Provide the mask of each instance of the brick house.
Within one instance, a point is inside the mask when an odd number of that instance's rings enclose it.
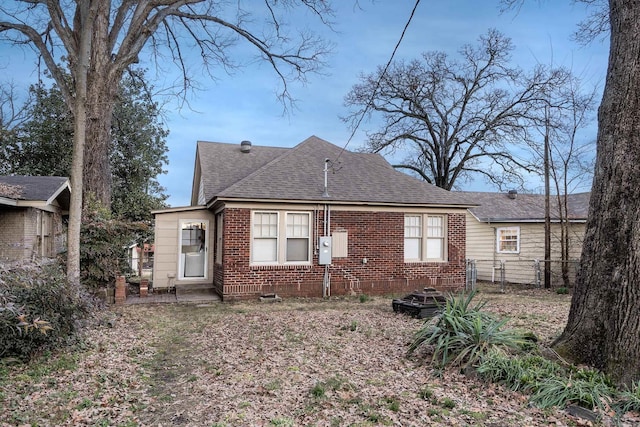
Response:
[[[316,297],[357,293],[372,294],[398,293],[433,286],[441,290],[454,290],[465,286],[465,211],[470,205],[462,196],[436,187],[397,171],[378,154],[349,152],[313,135],[293,148],[252,146],[247,140],[238,145],[198,141],[190,206],[155,211],[155,258],[153,276],[153,289],[181,288],[194,285],[209,286],[225,300],[256,298],[265,295]]]
[[[68,214],[70,195],[70,186],[68,178],[64,177],[38,176],[0,176],[0,264],[34,260],[45,258],[52,258],[66,249],[66,229],[62,218]]]

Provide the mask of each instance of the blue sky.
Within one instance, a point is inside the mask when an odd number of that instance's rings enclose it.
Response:
[[[292,147],[311,135],[315,135],[343,147],[351,133],[339,117],[347,114],[342,101],[361,73],[369,73],[387,62],[414,5],[414,0],[399,0],[357,1],[360,8],[354,7],[356,0],[339,0],[334,2],[337,11],[334,28],[335,32],[325,31],[325,37],[336,45],[323,75],[311,75],[306,85],[296,84],[291,86],[292,95],[297,99],[297,109],[285,115],[275,96],[279,83],[277,77],[265,64],[255,63],[234,72],[232,76],[218,74],[215,82],[202,73],[194,72],[201,89],[189,97],[190,108],[179,108],[176,99],[171,99],[166,105],[166,124],[170,132],[167,142],[169,147],[167,173],[158,178],[169,194],[168,203],[173,206],[189,205],[196,144],[198,140],[238,143],[248,139],[255,145]],[[478,37],[490,28],[496,28],[514,41],[513,63],[527,69],[537,63],[561,65],[570,68],[588,84],[604,86],[609,45],[599,40],[584,48],[569,39],[576,26],[586,15],[584,6],[567,0],[542,1],[527,0],[519,11],[500,13],[498,0],[423,0],[419,5],[414,18],[396,55],[396,59],[415,59],[424,51],[444,51],[454,56],[459,47],[467,43],[475,44]],[[2,81],[13,80],[15,84],[27,86],[35,80],[33,60],[27,53],[11,51],[10,60],[0,59],[0,70],[5,75]],[[375,124],[364,123],[346,149],[355,150],[364,144],[367,130],[375,130]],[[483,182],[469,183],[469,190],[492,190]],[[155,83],[157,89],[163,88],[164,80]],[[298,23],[306,24],[303,17]]]

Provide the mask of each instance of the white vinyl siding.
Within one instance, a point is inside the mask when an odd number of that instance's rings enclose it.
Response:
[[[409,214],[405,215],[404,232],[404,255],[405,261],[446,261],[446,215]]]
[[[501,227],[496,229],[496,237],[497,241],[496,243],[497,253],[520,253],[520,227]]]
[[[252,234],[251,263],[256,264],[309,264],[311,259],[311,214],[307,212],[274,212],[254,211],[252,217]]]

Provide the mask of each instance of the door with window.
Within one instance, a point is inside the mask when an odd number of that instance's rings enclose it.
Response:
[[[180,259],[180,278],[184,279],[197,278],[206,278],[207,267],[208,239],[207,233],[208,231],[208,220],[186,220],[181,222],[180,243],[180,251],[179,255]]]

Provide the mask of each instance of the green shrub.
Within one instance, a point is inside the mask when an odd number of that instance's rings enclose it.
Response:
[[[141,242],[148,239],[151,230],[148,224],[141,222],[131,222],[112,218],[110,213],[96,202],[89,201],[83,213],[83,220],[81,230],[80,259],[81,265],[81,282],[87,289],[96,290],[114,284],[118,275],[131,273],[125,248],[134,242]]]
[[[48,264],[27,264],[14,267],[0,267],[0,357],[17,357],[25,360],[30,358],[33,354],[54,347],[77,330],[78,322],[89,314],[92,306],[90,300],[82,290],[67,284],[66,276],[58,262]]]
[[[369,295],[365,294],[360,294],[359,299],[360,303],[365,303],[371,300],[371,297]]]
[[[482,311],[487,302],[481,302],[472,306],[471,304],[476,292],[474,291],[466,295],[455,296],[448,298],[441,314],[426,321],[421,329],[417,332],[409,349],[409,354],[424,345],[433,346],[433,354],[432,361],[438,363],[442,366],[451,363],[455,365],[472,365],[478,362],[485,354],[496,348],[520,348],[530,342],[522,332],[511,329],[503,329],[508,319],[498,320],[486,312]]]
[[[569,292],[568,288],[566,287],[560,287],[556,289],[556,293],[559,294],[568,294]]]

